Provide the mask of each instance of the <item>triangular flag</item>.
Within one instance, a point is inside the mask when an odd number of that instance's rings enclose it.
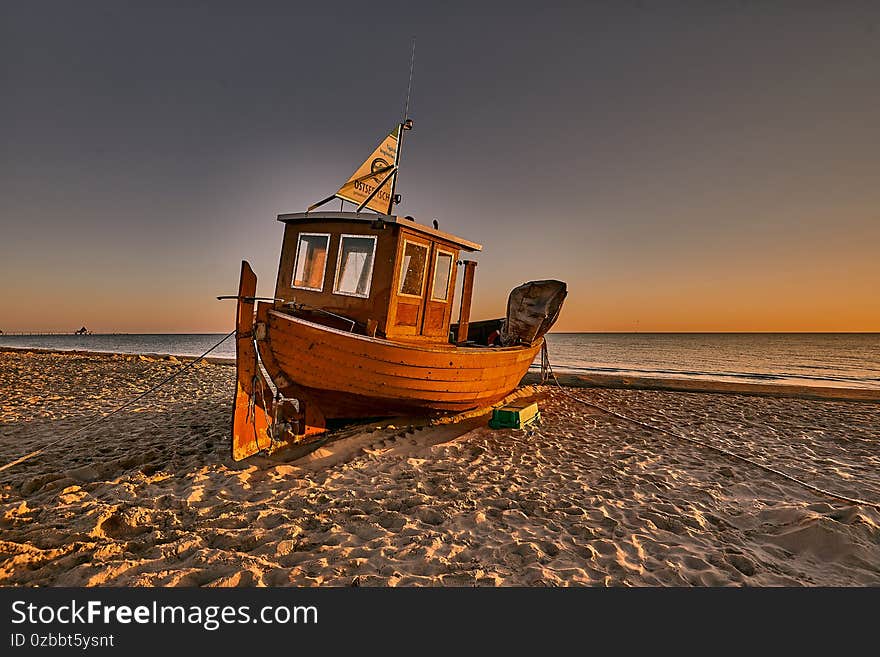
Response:
[[[396,170],[396,165],[398,146],[398,131],[396,130],[389,134],[337,192],[335,196],[359,206],[375,192],[365,207],[382,214],[390,214],[392,203],[392,192]]]

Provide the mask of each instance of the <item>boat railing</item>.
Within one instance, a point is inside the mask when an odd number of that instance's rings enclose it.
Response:
[[[307,310],[327,315],[346,322],[350,324],[349,332],[353,332],[357,324],[356,321],[344,316],[325,310],[325,309],[309,305],[304,303],[292,301],[287,301],[282,304],[283,306],[292,308],[295,310]]]
[[[223,295],[216,297],[218,300],[239,299],[250,302],[261,301],[266,301],[279,303],[283,306],[296,310],[308,310],[330,316],[343,321],[349,324],[349,332],[353,332],[358,322],[349,318],[326,310],[322,308],[313,306],[300,302],[286,300],[281,298],[273,297],[242,296],[236,295]]]

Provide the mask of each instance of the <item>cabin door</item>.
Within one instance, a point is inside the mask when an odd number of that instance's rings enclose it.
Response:
[[[422,318],[421,335],[429,337],[448,338],[452,309],[452,293],[454,289],[455,265],[455,252],[434,243],[431,248],[428,271],[427,283],[425,287]]]
[[[414,236],[406,235],[402,240],[400,250],[400,267],[398,277],[393,326],[395,336],[420,336],[423,323],[425,306],[424,301],[427,287],[432,249],[430,243]]]

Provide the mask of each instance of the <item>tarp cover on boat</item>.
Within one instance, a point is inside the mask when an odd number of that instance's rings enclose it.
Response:
[[[507,314],[500,332],[501,346],[510,346],[518,344],[531,344],[546,333],[553,325],[558,317],[564,300],[567,294],[567,287],[565,283],[557,280],[542,280],[529,282],[519,286],[510,292],[507,308]]]

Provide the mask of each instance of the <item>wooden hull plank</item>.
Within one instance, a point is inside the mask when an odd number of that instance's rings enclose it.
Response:
[[[536,342],[533,346],[499,347],[456,347],[452,345],[444,345],[395,342],[379,338],[373,338],[326,327],[269,309],[267,313],[269,328],[280,334],[321,343],[331,344],[336,348],[352,354],[362,353],[376,360],[422,368],[460,368],[485,369],[488,363],[494,365],[506,356],[515,360],[525,358],[528,349],[540,350],[541,341]]]

